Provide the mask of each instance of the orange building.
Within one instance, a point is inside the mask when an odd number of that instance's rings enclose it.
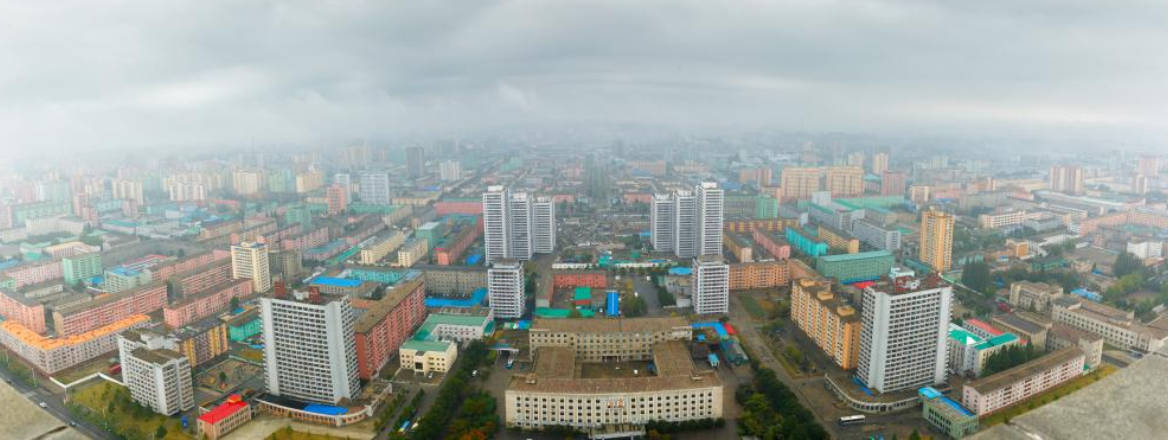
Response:
[[[811,339],[842,368],[846,370],[853,369],[857,367],[860,338],[860,316],[854,308],[845,304],[830,291],[830,285],[825,282],[808,279],[798,279],[793,284],[791,291],[791,318],[806,335]]]
[[[607,287],[607,272],[598,270],[582,270],[580,271],[558,271],[553,274],[553,284],[554,288],[592,287],[593,288],[603,289]]]
[[[115,322],[86,332],[55,338],[47,338],[13,321],[0,322],[0,344],[19,356],[40,372],[49,375],[117,350],[117,335],[123,331],[145,327],[150,324],[150,318],[145,315],[132,315]]]
[[[798,219],[787,219],[776,218],[772,219],[726,219],[724,222],[724,230],[734,232],[750,232],[758,230],[774,232],[775,231],[783,231],[786,226],[798,226]]]
[[[826,190],[830,192],[833,197],[857,196],[864,194],[864,172],[863,168],[855,166],[842,166],[840,167],[830,167],[826,169]]]
[[[789,273],[788,262],[784,261],[774,261],[747,263],[737,263],[729,265],[729,290],[740,290],[777,287],[785,285],[789,280]]]
[[[858,239],[849,237],[835,229],[821,225],[818,230],[819,237],[821,238],[832,248],[845,250],[849,254],[854,254],[859,252],[860,248],[860,243]]]

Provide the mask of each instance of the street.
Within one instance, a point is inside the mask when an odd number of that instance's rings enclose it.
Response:
[[[6,370],[0,368],[0,376],[19,393],[27,398],[34,404],[45,403],[47,408],[41,408],[68,425],[75,423],[74,429],[91,438],[115,440],[117,438],[97,426],[91,424],[84,420],[73,418],[62,400],[62,396],[50,393],[42,387],[31,387],[16,379]]]

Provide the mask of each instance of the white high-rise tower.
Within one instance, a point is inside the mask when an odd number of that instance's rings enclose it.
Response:
[[[952,293],[950,286],[936,286],[936,280],[928,281],[933,286],[922,286],[919,280],[897,279],[888,293],[871,287],[865,288],[862,295],[861,334],[857,375],[870,388],[882,393],[910,389],[942,383],[947,380],[947,341]]]

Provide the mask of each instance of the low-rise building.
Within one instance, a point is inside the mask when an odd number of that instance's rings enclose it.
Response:
[[[251,406],[237,394],[231,394],[225,402],[208,411],[202,413],[198,418],[198,431],[203,439],[210,440],[217,440],[252,419],[253,415]]]
[[[1015,313],[996,315],[991,321],[995,327],[1018,335],[1024,341],[1021,343],[1029,343],[1038,348],[1046,347],[1048,340],[1048,333],[1052,326],[1050,319],[1043,316],[1027,312],[1015,312]]]
[[[150,318],[145,315],[133,315],[116,322],[82,333],[56,338],[48,338],[36,333],[20,324],[12,321],[0,322],[0,343],[19,356],[40,372],[49,375],[117,350],[117,336],[121,331],[144,327],[150,325]]]
[[[534,318],[529,332],[530,346],[532,350],[544,347],[569,347],[574,349],[577,357],[584,362],[597,362],[613,360],[621,361],[651,358],[653,344],[666,341],[691,340],[692,331],[686,320],[680,317],[647,317],[642,318],[592,319],[554,319]]]
[[[1011,284],[1009,300],[1012,306],[1039,313],[1046,313],[1049,311],[1051,302],[1056,299],[1062,297],[1064,293],[1061,286],[1040,282],[1018,281]]]
[[[920,389],[918,393],[921,398],[922,406],[922,417],[936,429],[954,439],[960,439],[977,432],[979,419],[977,415],[945,396],[933,387],[925,387]]]
[[[1090,333],[1062,323],[1058,323],[1051,326],[1045,342],[1045,348],[1049,351],[1055,351],[1068,347],[1077,347],[1085,353],[1085,365],[1089,368],[1093,369],[1101,363],[1104,344],[1104,337]]]
[[[769,288],[783,286],[789,282],[789,268],[786,260],[780,261],[763,261],[748,263],[735,263],[729,264],[729,290],[735,290]]]
[[[980,376],[989,357],[1007,347],[1020,344],[1020,339],[1012,333],[1006,333],[990,338],[983,338],[951,322],[948,341],[949,367],[954,374],[969,374],[975,377]]]
[[[1168,338],[1168,330],[1162,327],[1145,325],[1136,320],[1134,312],[1122,310],[1076,297],[1065,296],[1054,301],[1052,308],[1052,320],[1056,323],[1066,324],[1072,327],[1102,336],[1106,342],[1121,347],[1149,352],[1159,350]]]
[[[414,268],[422,271],[427,291],[433,294],[448,295],[468,295],[478,289],[487,287],[487,268],[480,266],[467,267],[460,266],[421,265]]]
[[[1078,347],[1068,347],[998,373],[965,384],[962,390],[964,405],[979,416],[989,414],[1020,402],[1083,374],[1086,357]]]
[[[405,242],[406,236],[402,231],[398,230],[390,231],[385,237],[379,237],[361,247],[360,254],[360,263],[366,265],[371,265],[375,264],[390,253],[395,251]]]
[[[403,343],[399,349],[400,368],[424,374],[432,372],[443,373],[448,371],[457,358],[457,345],[448,341],[435,341],[411,339]]]

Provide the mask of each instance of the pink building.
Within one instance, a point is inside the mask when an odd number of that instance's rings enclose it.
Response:
[[[105,326],[134,315],[146,315],[162,309],[166,305],[167,295],[166,285],[162,283],[156,283],[122,292],[98,296],[89,301],[70,304],[58,307],[53,311],[54,327],[59,337],[84,333]]]
[[[164,308],[164,323],[171,328],[178,328],[210,316],[227,311],[232,298],[238,298],[243,299],[253,293],[252,282],[249,278],[230,281],[213,286],[204,291],[189,295],[171,305]]]
[[[23,294],[16,292],[11,292],[4,290],[0,290],[0,316],[3,316],[5,320],[15,322],[39,334],[45,334],[47,329],[43,304],[32,301],[27,301]]]
[[[779,238],[775,235],[766,231],[759,229],[752,230],[752,237],[754,241],[768,251],[775,259],[784,260],[789,259],[791,250],[789,244],[783,239]]]
[[[360,377],[364,379],[375,377],[388,361],[396,355],[401,345],[425,319],[427,312],[424,303],[425,290],[423,280],[420,278],[399,284],[386,294],[384,298],[371,304],[355,323],[355,334],[359,373]]]
[[[14,267],[3,271],[3,275],[14,279],[15,283],[13,287],[18,288],[28,285],[40,283],[56,279],[63,278],[63,268],[60,261],[48,261],[50,262],[26,264]]]
[[[653,194],[651,193],[624,193],[622,196],[623,203],[627,204],[640,203],[650,204],[652,202]]]
[[[453,265],[473,243],[478,239],[482,232],[482,218],[480,217],[476,225],[465,227],[459,232],[459,236],[448,246],[444,247],[437,247],[434,249],[436,262],[439,265]]]
[[[449,214],[457,214],[478,215],[482,215],[482,205],[481,201],[439,201],[434,204],[434,208],[438,216],[443,216]]]
[[[328,187],[326,191],[326,197],[329,215],[336,215],[347,209],[348,203],[348,189],[344,186],[337,184],[335,184]]]
[[[321,246],[327,243],[329,239],[329,232],[328,227],[321,227],[310,232],[286,239],[281,242],[281,246],[283,250],[304,250],[315,247]]]
[[[989,414],[1023,401],[1065,382],[1080,376],[1084,373],[1085,354],[1078,346],[1071,346],[1047,354],[1037,359],[968,383],[962,389],[962,403],[979,416]]]
[[[181,296],[185,296],[189,293],[196,293],[205,291],[211,287],[225,282],[231,279],[231,261],[219,261],[214,264],[198,268],[192,271],[173,276],[173,283],[177,289]]]
[[[230,256],[230,251],[219,249],[215,249],[210,251],[201,253],[173,262],[161,265],[155,268],[153,272],[153,279],[156,281],[167,281],[173,276],[205,266],[221,260],[229,260]]]

